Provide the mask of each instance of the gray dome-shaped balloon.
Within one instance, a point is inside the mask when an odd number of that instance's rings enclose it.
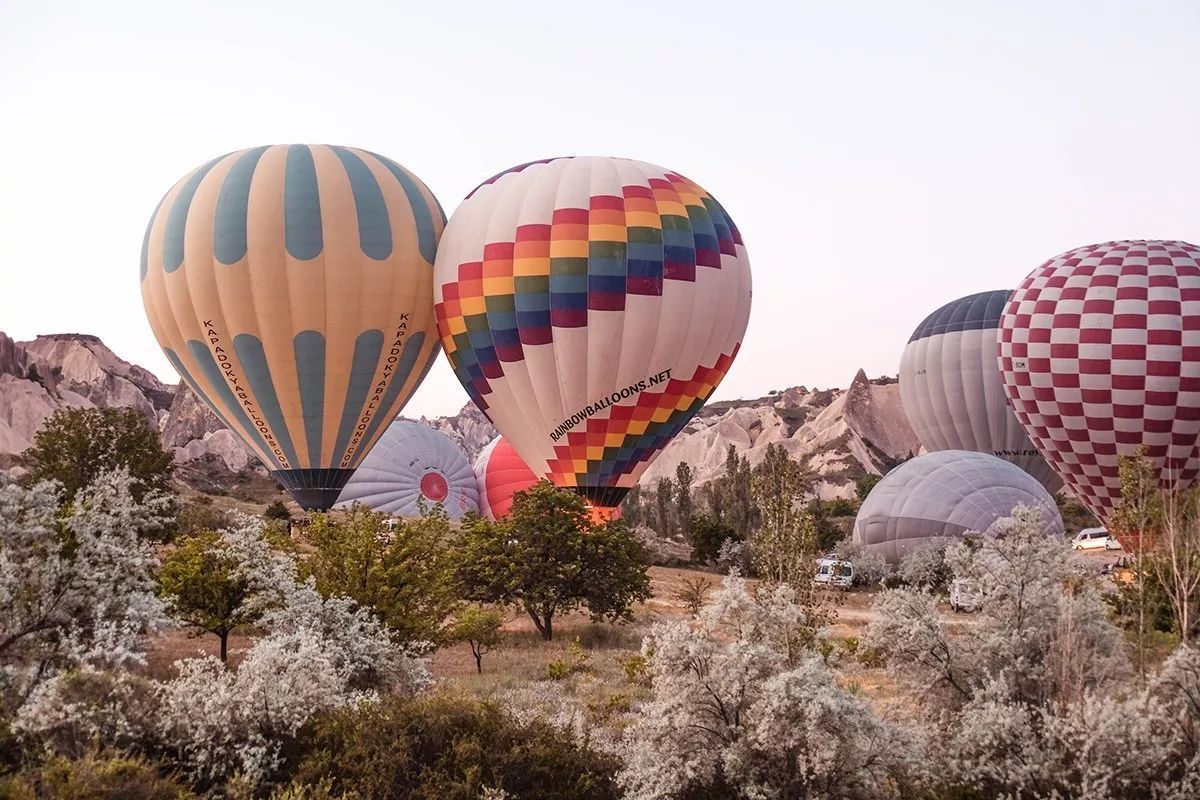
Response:
[[[1052,493],[1062,485],[1059,477],[1042,458],[1008,404],[997,357],[999,321],[1011,292],[1005,289],[970,295],[946,304],[929,315],[915,330],[902,354],[899,373],[901,399],[912,428],[928,452],[956,449],[992,454],[1019,467],[1038,479]]]
[[[420,516],[420,499],[428,509],[440,502],[449,516],[456,519],[478,508],[478,490],[473,471],[467,457],[449,437],[425,425],[401,419],[393,423],[380,438],[340,494],[335,508],[345,508],[358,501],[378,511],[398,516]]]
[[[868,550],[882,553],[889,563],[897,563],[904,554],[929,540],[939,538],[960,538],[968,531],[986,532],[997,519],[1010,516],[1014,506],[1023,505],[1042,511],[1048,535],[1063,536],[1063,523],[1054,500],[1042,485],[1029,474],[1010,463],[986,454],[957,450],[944,450],[923,455],[908,461],[888,473],[872,490],[862,505],[855,521],[853,540]]]

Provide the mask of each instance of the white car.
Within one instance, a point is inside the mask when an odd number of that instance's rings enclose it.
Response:
[[[956,578],[950,586],[949,601],[952,609],[956,612],[972,612],[978,610],[982,603],[983,597],[982,589],[976,580],[964,578]]]
[[[1078,550],[1102,549],[1111,550],[1121,550],[1121,544],[1103,527],[1083,529],[1077,534],[1072,542],[1073,549]]]
[[[827,555],[817,562],[817,571],[812,580],[816,583],[842,588],[848,588],[853,584],[854,576],[854,570],[852,562],[839,558],[835,555]]]

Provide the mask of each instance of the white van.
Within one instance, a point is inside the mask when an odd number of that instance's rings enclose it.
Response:
[[[841,588],[848,588],[853,584],[854,576],[854,569],[851,562],[840,558],[835,554],[830,554],[820,559],[817,563],[817,571],[813,578],[813,582]]]
[[[1105,528],[1101,527],[1082,529],[1075,537],[1072,543],[1073,550],[1086,550],[1095,549],[1118,550],[1122,548],[1117,540],[1111,536]]]

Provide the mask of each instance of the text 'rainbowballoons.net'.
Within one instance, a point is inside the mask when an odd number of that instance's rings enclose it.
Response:
[[[599,507],[615,507],[649,464],[712,394],[736,355],[748,321],[751,299],[749,261],[739,232],[720,204],[692,181],[654,165],[618,158],[579,157],[551,159],[515,167],[485,182],[463,201],[449,222],[437,256],[435,297],[440,338],[458,377],[469,394],[533,471],[560,486],[573,488]]]
[[[1010,462],[1030,473],[1053,493],[1063,484],[1038,452],[1008,404],[997,359],[999,321],[1011,292],[1000,290],[969,295],[946,304],[925,318],[913,333],[904,349],[899,368],[900,391],[905,414],[923,446],[930,452],[954,449],[987,453]]]
[[[146,231],[141,262],[142,294],[150,325],[168,358],[184,380],[252,450],[304,508],[329,508],[359,463],[421,382],[438,349],[433,311],[433,262],[445,218],[434,196],[421,181],[392,160],[359,149],[319,145],[275,145],[239,151],[214,159],[186,175],[163,197]]]
[[[403,517],[416,517],[439,504],[452,520],[478,510],[478,492],[474,473],[466,456],[450,437],[426,425],[408,420],[398,420],[392,423],[351,477],[340,495],[335,508],[344,508],[360,503],[380,512]]]
[[[1185,487],[1194,484],[1200,471],[1200,247],[1181,241],[1118,241],[1078,248],[1057,256],[1033,271],[1016,289],[1001,320],[1000,363],[1009,400],[1034,444],[1067,485],[1107,525],[1121,497],[1119,457],[1136,455],[1141,448],[1158,469],[1161,484]],[[1114,531],[1120,536],[1137,532]]]

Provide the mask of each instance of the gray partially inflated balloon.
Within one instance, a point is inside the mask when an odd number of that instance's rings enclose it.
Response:
[[[387,514],[406,517],[420,516],[422,503],[428,509],[440,503],[452,520],[478,510],[478,490],[473,470],[466,456],[451,438],[427,426],[404,419],[393,423],[380,438],[341,492],[335,508],[346,508],[357,502]]]
[[[1045,518],[1047,535],[1063,536],[1063,523],[1055,502],[1043,486],[1029,474],[1010,463],[986,454],[957,450],[944,450],[923,455],[907,461],[887,474],[872,490],[861,507],[855,522],[853,540],[868,550],[881,553],[889,563],[896,564],[909,551],[937,538],[959,539],[968,531],[986,532],[997,519],[1010,516],[1014,506],[1023,505],[1040,510]]]
[[[899,377],[902,404],[913,429],[927,452],[956,449],[987,453],[1019,466],[1040,481],[1052,493],[1063,484],[1036,449],[1008,404],[999,366],[997,337],[1000,319],[1011,292],[1000,290],[970,295],[948,303],[930,314],[914,331],[901,357]]]

